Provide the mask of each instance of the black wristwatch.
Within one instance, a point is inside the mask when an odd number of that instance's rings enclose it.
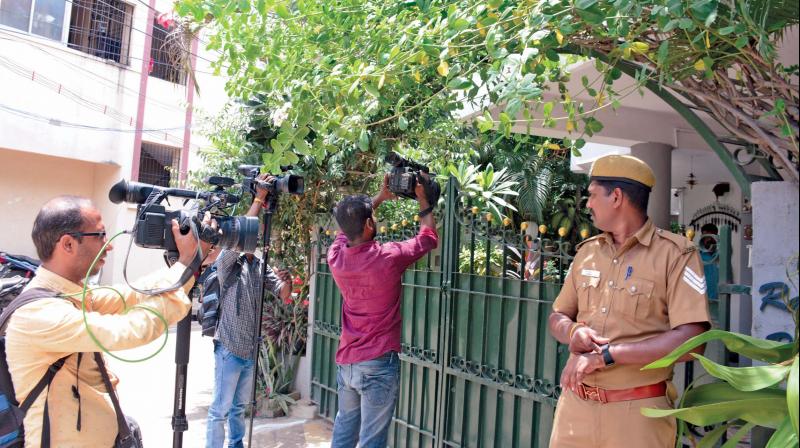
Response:
[[[607,344],[601,347],[601,352],[606,368],[615,364],[615,362],[613,358],[610,353],[610,344]]]

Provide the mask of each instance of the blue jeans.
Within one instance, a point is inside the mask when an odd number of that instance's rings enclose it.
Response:
[[[244,446],[242,440],[245,434],[245,409],[252,395],[254,361],[239,358],[226,349],[220,342],[214,340],[215,370],[214,397],[208,414],[206,448],[222,448],[225,440],[225,432],[224,423],[227,418],[229,431],[228,440],[228,448],[238,448]]]
[[[375,359],[358,363],[338,365],[337,381],[338,387],[338,410],[335,421],[331,448],[350,448],[359,443],[361,448],[386,447],[388,431],[399,394],[399,380],[400,366],[398,354],[394,352],[389,352]]]

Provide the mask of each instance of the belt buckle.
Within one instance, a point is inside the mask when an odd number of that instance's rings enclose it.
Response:
[[[604,404],[607,403],[607,398],[604,389],[597,387],[588,386],[582,383],[580,383],[578,391],[579,391],[578,396],[582,399],[586,401],[596,401],[600,402]]]

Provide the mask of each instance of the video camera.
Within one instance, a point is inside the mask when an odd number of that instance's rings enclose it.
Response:
[[[257,185],[267,189],[270,194],[285,193],[300,195],[304,193],[304,178],[300,176],[291,174],[287,174],[276,176],[274,181],[268,182],[260,181],[257,177],[260,173],[260,166],[256,165],[239,165],[238,172],[244,176],[242,184],[242,192],[248,191],[255,196]],[[283,172],[292,168],[281,166]]]
[[[430,173],[429,168],[426,166],[399,156],[396,152],[392,151],[385,157],[385,162],[391,164],[392,168],[389,176],[388,187],[390,191],[398,196],[410,199],[416,200],[415,187],[420,182],[425,190],[428,201],[431,206],[436,206],[441,192],[440,186],[433,178],[436,174]],[[427,180],[419,174],[423,172],[429,175]]]
[[[197,229],[200,239],[226,249],[251,253],[255,251],[258,241],[259,221],[257,217],[231,216],[224,214],[224,209],[240,201],[239,196],[226,192],[225,188],[233,186],[235,181],[229,177],[213,176],[206,181],[215,187],[212,191],[203,192],[174,188],[166,188],[149,184],[122,180],[113,186],[109,192],[109,199],[116,204],[123,202],[138,204],[134,238],[134,243],[138,246],[147,248],[164,249],[173,254],[177,254],[177,248],[172,231],[172,219],[178,220],[182,234],[186,234],[191,230],[192,222]],[[199,199],[205,201],[205,206],[201,207],[195,212],[184,210],[168,211],[160,202],[169,196],[180,197],[188,199]],[[218,231],[201,224],[205,212],[211,212],[219,227]]]

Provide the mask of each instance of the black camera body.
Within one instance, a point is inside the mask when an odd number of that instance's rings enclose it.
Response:
[[[257,217],[237,216],[228,216],[221,213],[227,207],[239,201],[239,197],[224,190],[224,187],[233,185],[233,179],[215,176],[209,179],[209,183],[217,186],[214,190],[206,192],[161,187],[153,185],[122,180],[113,186],[109,193],[109,199],[116,204],[123,202],[138,203],[134,237],[135,245],[146,248],[163,249],[174,255],[178,252],[172,229],[172,220],[177,219],[182,235],[191,231],[193,225],[198,231],[198,236],[204,241],[232,250],[251,253],[255,250],[258,241],[259,221]],[[195,212],[184,210],[168,211],[160,202],[168,196],[175,196],[190,199],[203,199],[206,205]],[[202,220],[206,212],[211,212],[218,225],[218,230],[202,225]]]
[[[441,191],[439,184],[433,179],[434,174],[430,173],[429,168],[426,166],[404,158],[392,151],[385,158],[386,163],[392,164],[392,168],[389,174],[388,187],[391,192],[400,197],[416,200],[415,188],[418,183],[422,183],[431,207],[437,204]],[[427,180],[419,174],[424,172],[430,176]]]
[[[248,191],[255,196],[257,185],[267,189],[271,195],[275,196],[279,193],[286,193],[300,195],[304,193],[304,178],[300,176],[292,174],[286,174],[275,176],[275,180],[271,182],[262,182],[256,178],[260,173],[260,166],[256,165],[240,165],[238,168],[239,173],[243,175],[242,188],[243,192]],[[282,166],[280,170],[286,171],[292,168]]]

